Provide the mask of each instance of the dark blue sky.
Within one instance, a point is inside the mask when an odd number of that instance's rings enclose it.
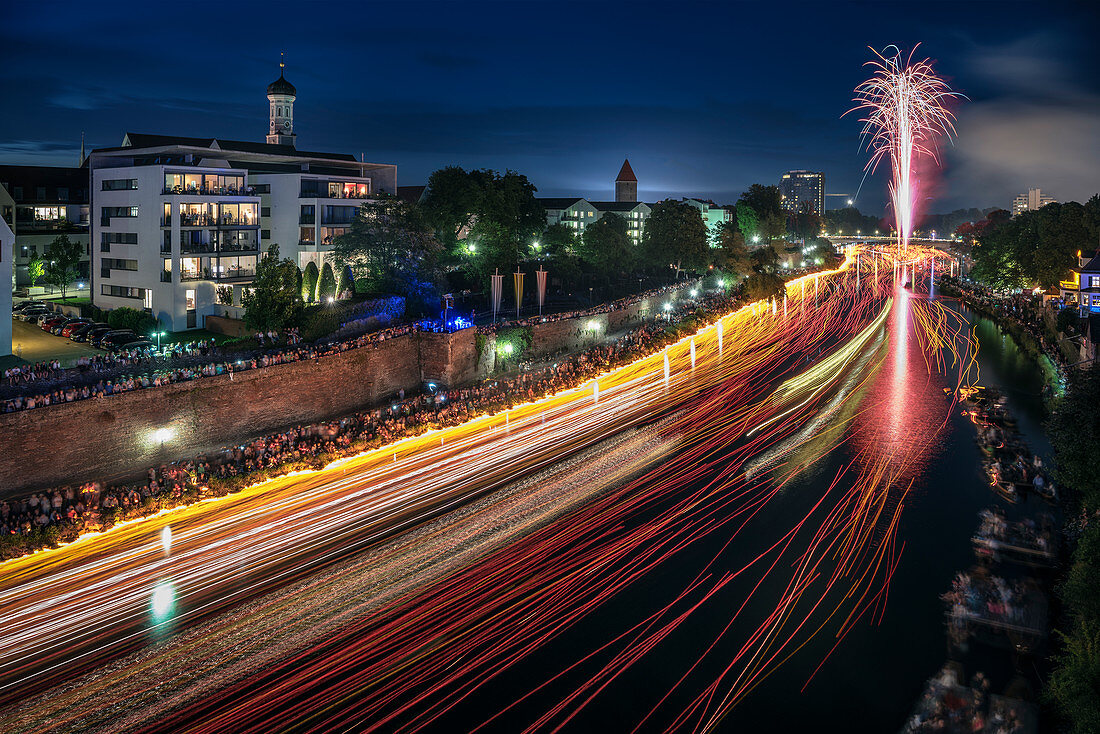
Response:
[[[612,181],[625,155],[630,157],[644,199],[700,194],[725,204],[752,182],[775,183],[785,169],[825,170],[829,193],[854,194],[864,165],[855,118],[841,119],[873,46],[922,44],[921,53],[937,60],[937,69],[972,100],[959,106],[958,140],[946,153],[933,211],[965,205],[1008,206],[1013,195],[1034,185],[1061,200],[1086,198],[1100,189],[1100,87],[1095,39],[1098,17],[1090,3],[990,2],[853,3],[531,2],[201,2],[90,3],[12,3],[0,32],[0,75],[5,103],[0,119],[0,163],[75,164],[81,130],[91,147],[117,146],[126,131],[262,140],[266,130],[265,86],[277,76],[279,50],[287,50],[287,76],[297,87],[296,128],[300,149],[363,153],[369,161],[397,163],[400,184],[423,184],[430,171],[447,164],[517,170],[528,175],[542,194],[612,198]],[[857,206],[878,214],[885,204],[885,178],[881,173],[865,182]]]

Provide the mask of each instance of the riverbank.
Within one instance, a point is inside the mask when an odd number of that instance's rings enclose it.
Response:
[[[1042,371],[1051,390],[1051,397],[1060,393],[1064,384],[1066,366],[1074,356],[1062,350],[1061,345],[1065,344],[1064,340],[1059,340],[1053,316],[1043,313],[1041,317],[1041,327],[1035,323],[1027,323],[1002,306],[980,296],[976,290],[966,288],[962,282],[949,276],[941,276],[936,286],[940,294],[958,298],[971,310],[993,321],[1003,333],[1013,339],[1019,348],[1035,360]]]

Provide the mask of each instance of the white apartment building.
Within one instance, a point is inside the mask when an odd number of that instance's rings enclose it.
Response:
[[[541,198],[537,199],[544,209],[547,219],[547,225],[562,224],[572,229],[577,237],[583,236],[585,228],[608,213],[614,213],[626,219],[628,233],[635,245],[640,243],[645,222],[652,210],[648,204],[637,202],[590,202],[584,198],[566,197],[564,198]]]
[[[1027,190],[1029,191],[1025,194],[1020,194],[1014,199],[1012,207],[1012,215],[1015,216],[1023,212],[1036,210],[1047,204],[1054,203],[1058,201],[1052,197],[1042,195],[1041,189],[1037,188]]]
[[[303,268],[310,261],[322,266],[333,242],[353,222],[360,206],[378,192],[396,193],[396,165],[364,163],[349,155],[297,151],[292,124],[293,87],[282,76],[268,88],[270,116],[268,140],[280,142],[257,143],[219,139],[126,134],[121,147],[95,150],[89,157],[91,192],[92,300],[99,308],[131,307],[150,311],[169,332],[203,327],[207,315],[221,315],[226,305],[240,305],[242,292],[252,283],[257,262],[271,244],[279,244],[280,256],[290,258]],[[219,287],[230,298],[219,297]]]

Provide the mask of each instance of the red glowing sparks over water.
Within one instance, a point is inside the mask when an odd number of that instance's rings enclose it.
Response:
[[[847,112],[864,111],[862,135],[867,141],[867,148],[871,155],[866,168],[873,172],[884,159],[889,159],[892,173],[889,189],[896,223],[899,253],[907,251],[918,198],[918,181],[914,170],[919,158],[926,157],[938,166],[937,141],[940,137],[950,138],[955,132],[954,116],[946,105],[949,99],[963,96],[952,91],[947,83],[933,72],[931,59],[913,62],[916,46],[904,60],[898,47],[889,46],[881,53],[871,49],[877,58],[865,64],[875,70],[872,77],[856,87],[854,101],[858,105]]]

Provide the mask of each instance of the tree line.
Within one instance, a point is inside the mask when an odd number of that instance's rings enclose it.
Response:
[[[1077,263],[1077,252],[1095,249],[1100,241],[1100,196],[1095,195],[1084,204],[1076,202],[1054,203],[1010,217],[1007,212],[990,214],[988,219],[977,224],[972,253],[975,263],[972,276],[995,287],[1009,289],[1038,285],[1043,288],[1048,288],[1068,279]]]
[[[334,239],[331,263],[359,295],[390,294],[404,296],[411,314],[435,314],[441,292],[487,293],[490,274],[546,268],[563,296],[596,288],[602,298],[618,297],[645,285],[661,284],[686,275],[712,274],[736,282],[744,281],[751,294],[767,297],[781,292],[780,248],[800,246],[803,257],[817,264],[834,264],[836,256],[830,243],[820,237],[823,220],[806,206],[792,214],[782,211],[779,187],[754,184],[742,194],[727,220],[710,232],[698,209],[682,201],[668,200],[655,204],[636,245],[626,218],[610,212],[584,227],[583,233],[562,223],[550,225],[528,177],[514,171],[469,170],[454,165],[433,172],[420,202],[409,202],[384,194],[364,204],[346,233]],[[254,285],[245,302],[251,328],[259,328],[263,311],[281,314],[275,321],[290,324],[326,275],[308,270],[298,273],[293,261],[279,261],[277,250],[260,260]]]

